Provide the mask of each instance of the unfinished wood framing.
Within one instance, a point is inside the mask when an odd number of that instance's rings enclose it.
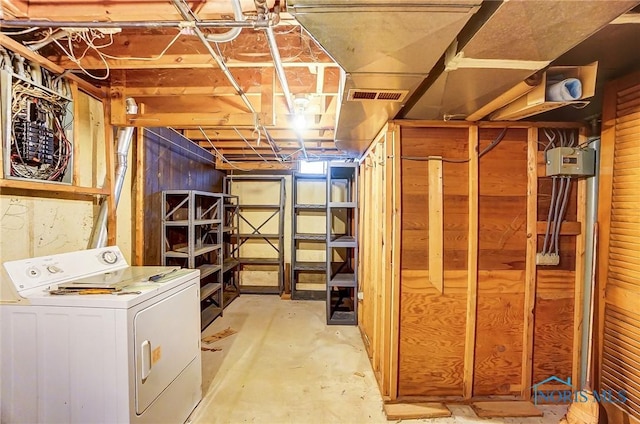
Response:
[[[443,290],[443,195],[442,164],[441,157],[437,157],[429,161],[428,171],[429,185],[429,255],[428,259],[429,263],[429,281],[441,294]]]
[[[552,375],[570,376],[580,356],[573,356],[573,345],[578,342],[572,335],[575,320],[574,311],[577,257],[580,246],[576,239],[583,237],[583,215],[577,209],[578,189],[572,191],[561,240],[564,262],[559,268],[538,269],[535,263],[537,240],[547,222],[540,221],[545,204],[539,197],[539,186],[547,200],[548,181],[541,181],[538,174],[538,127],[578,128],[569,124],[531,126],[527,123],[510,123],[503,139],[478,160],[478,152],[493,144],[504,128],[496,123],[424,123],[395,121],[388,126],[385,137],[370,149],[361,167],[366,195],[379,198],[375,205],[393,205],[394,212],[383,217],[391,228],[382,233],[382,244],[372,229],[364,231],[362,245],[382,248],[392,240],[392,248],[387,254],[392,266],[382,274],[371,268],[363,285],[375,278],[389,300],[364,295],[362,309],[388,316],[389,326],[374,331],[374,325],[364,324],[362,330],[371,342],[370,355],[385,401],[511,399],[528,399],[531,385]],[[382,144],[386,144],[387,179],[382,188],[370,187],[382,182],[369,176]],[[442,227],[441,234],[443,269],[439,271],[431,258],[435,250],[433,222],[440,219]],[[437,219],[430,212],[440,185],[434,163],[439,164],[442,177],[442,212]],[[442,292],[428,281],[440,272],[442,277]],[[370,252],[364,261],[382,257]],[[429,160],[440,155],[445,161]],[[367,302],[381,303],[375,307]]]
[[[538,207],[537,190],[538,185],[537,166],[538,134],[537,128],[528,129],[527,152],[527,235],[526,253],[524,313],[524,323],[522,369],[521,397],[527,401],[531,396],[533,358],[534,340],[534,323],[535,317],[534,312],[536,297],[536,283],[537,223],[537,211]]]
[[[467,295],[465,341],[464,371],[463,382],[463,395],[465,399],[470,399],[473,395],[473,375],[475,352],[476,328],[478,279],[478,166],[478,126],[470,126],[469,131],[469,139],[468,148],[470,161],[469,162],[468,182],[469,188],[468,217],[468,243],[467,262],[468,266],[467,283]]]

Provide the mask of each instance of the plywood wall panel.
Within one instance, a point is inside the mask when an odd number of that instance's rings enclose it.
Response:
[[[521,372],[522,342],[524,297],[524,292],[499,294],[493,293],[487,293],[481,290],[478,295],[478,304],[473,396],[504,395],[513,394],[512,386],[520,384]],[[490,281],[480,274],[478,279],[480,287]]]
[[[182,190],[197,190],[213,192],[221,192],[224,173],[214,169],[212,156],[178,133],[170,129],[164,128],[150,128],[144,130],[144,169],[136,172],[143,172],[144,183],[144,205],[137,205],[144,214],[144,261],[144,265],[160,265],[161,259],[161,191],[173,189]]]
[[[463,375],[466,295],[464,288],[466,281],[466,273],[458,271],[453,274],[444,272],[444,296],[428,283],[428,272],[402,274],[401,328],[400,335],[399,376],[399,393],[403,396],[421,395],[428,396],[461,396]]]
[[[538,268],[530,262],[535,251],[531,246],[537,222],[546,220],[541,215],[544,205],[536,207],[538,187],[544,196],[549,185],[535,183],[535,175],[528,171],[535,163],[535,132],[525,126],[508,128],[501,141],[493,145],[478,161],[478,231],[469,235],[469,150],[470,136],[478,134],[479,151],[486,149],[504,132],[499,126],[444,124],[410,122],[405,127],[400,120],[400,175],[395,174],[401,191],[401,212],[400,247],[400,291],[397,378],[397,397],[475,398],[491,396],[524,397],[528,391],[523,382],[542,380],[556,374],[563,378],[572,375],[578,356],[574,354],[574,316],[576,273],[576,234],[560,237],[561,266],[551,268]],[[442,159],[444,283],[441,293],[429,280],[429,190],[429,161]],[[578,220],[577,196],[572,192],[567,219]],[[468,250],[477,246],[477,270],[468,271]],[[526,329],[525,306],[527,295],[535,317]],[[468,285],[477,281],[477,290],[469,291]],[[580,228],[579,223],[568,226],[573,232]],[[478,278],[467,282],[470,271]],[[533,356],[527,354],[533,345]],[[474,300],[466,299],[470,292]]]

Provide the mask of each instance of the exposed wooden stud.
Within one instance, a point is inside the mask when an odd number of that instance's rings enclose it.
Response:
[[[400,329],[401,261],[401,249],[402,237],[401,233],[402,223],[402,198],[401,185],[402,181],[401,146],[400,128],[398,125],[390,124],[389,129],[391,133],[391,137],[388,141],[390,149],[387,156],[392,159],[386,162],[392,167],[393,185],[392,195],[393,197],[393,206],[392,217],[393,221],[392,254],[392,267],[393,271],[392,288],[391,290],[392,294],[390,324],[390,350],[391,354],[390,363],[390,376],[389,380],[390,388],[389,396],[390,400],[394,400],[398,398],[399,371],[398,367],[399,363],[399,333]]]
[[[389,396],[391,392],[391,379],[390,381],[392,363],[391,352],[393,348],[391,339],[392,335],[391,327],[393,316],[396,312],[393,308],[393,275],[394,271],[393,267],[387,265],[393,263],[393,250],[394,246],[393,233],[394,207],[394,176],[393,159],[388,158],[388,153],[393,151],[393,142],[394,132],[388,128],[385,128],[385,140],[381,159],[381,163],[384,163],[384,181],[385,185],[384,194],[384,233],[384,261],[385,265],[384,282],[382,293],[383,311],[383,324],[381,337],[382,351],[381,373],[382,377],[381,387],[383,396]]]
[[[111,71],[111,84],[109,89],[110,119],[105,122],[107,125],[124,126],[128,126],[126,110],[126,98],[125,93],[126,79],[124,71]]]
[[[476,331],[477,305],[478,277],[478,230],[479,212],[478,208],[479,192],[478,145],[479,140],[478,127],[472,125],[469,129],[469,137],[468,148],[470,161],[468,163],[468,185],[469,189],[468,202],[468,243],[467,262],[468,266],[467,281],[467,302],[465,330],[465,346],[463,388],[463,395],[465,399],[470,399],[473,395],[473,390]]]
[[[522,357],[521,394],[522,399],[527,400],[531,398],[534,334],[534,313],[536,297],[536,283],[537,223],[537,189],[538,185],[537,168],[538,128],[528,128],[527,157],[527,230],[525,277],[523,341]]]
[[[443,250],[444,246],[443,235],[443,190],[442,161],[436,159],[428,162],[429,193],[429,223],[428,227],[429,231],[429,254],[428,258],[429,266],[429,281],[441,293],[443,293]]]
[[[111,115],[111,102],[105,102],[104,113],[105,124],[104,128],[105,132],[106,173],[104,186],[108,189],[110,195],[104,201],[108,201],[107,214],[107,241],[108,245],[115,245],[117,240],[117,226],[116,207],[114,195],[113,178],[115,174],[115,165],[114,130],[113,126],[109,124],[109,118]]]
[[[77,83],[71,81],[70,84],[71,92],[71,96],[73,100],[73,116],[76,117],[81,116],[80,111],[78,93],[78,88]],[[78,146],[79,147],[80,134],[79,129],[77,123],[73,127],[73,158],[79,158]],[[77,160],[72,160],[72,185],[76,186],[79,185],[79,166]]]
[[[145,205],[145,178],[146,180],[145,170],[146,163],[145,158],[144,133],[145,129],[139,127],[136,131],[136,168],[132,171],[135,172],[134,199],[135,220],[134,239],[134,264],[140,266],[144,265],[144,255],[145,243],[144,239]],[[144,104],[139,104],[139,108],[144,109]]]

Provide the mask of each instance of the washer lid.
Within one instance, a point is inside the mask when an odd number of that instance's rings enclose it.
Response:
[[[101,274],[113,273],[129,266],[117,245],[108,247],[78,251],[13,261],[5,262],[4,267],[17,291],[22,296],[28,291],[39,288],[67,282]]]

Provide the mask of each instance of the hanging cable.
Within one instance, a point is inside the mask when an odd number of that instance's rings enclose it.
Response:
[[[437,160],[442,162],[453,163],[465,163],[470,162],[471,158],[460,159],[454,158],[446,158],[438,156],[404,156],[404,155],[400,157],[402,159],[414,161],[424,161]],[[495,139],[486,147],[478,153],[478,159],[485,155],[498,145],[504,138],[509,127],[505,127]]]
[[[554,209],[554,202],[556,195],[557,181],[557,177],[553,175],[552,180],[552,192],[550,200],[549,210],[547,220],[544,240],[543,243],[542,252],[540,253],[544,254],[548,253],[547,250],[547,244],[549,240],[550,233],[551,227],[551,220]]]
[[[250,148],[253,152],[265,162],[268,162],[268,160],[263,157],[249,142],[240,132],[236,127],[233,127],[234,130]]]
[[[559,240],[561,224],[564,218],[571,188],[572,182],[571,177],[563,177],[566,181],[565,190],[563,195],[562,204],[557,222],[556,221],[555,225],[554,238],[555,236],[554,245],[554,253],[559,256]]]
[[[215,156],[225,163],[226,163],[231,166],[231,167],[240,171],[251,171],[247,169],[243,169],[235,165],[225,158],[218,150],[207,135],[203,128],[202,127],[198,127],[203,135],[210,145],[214,151],[215,152]]]

